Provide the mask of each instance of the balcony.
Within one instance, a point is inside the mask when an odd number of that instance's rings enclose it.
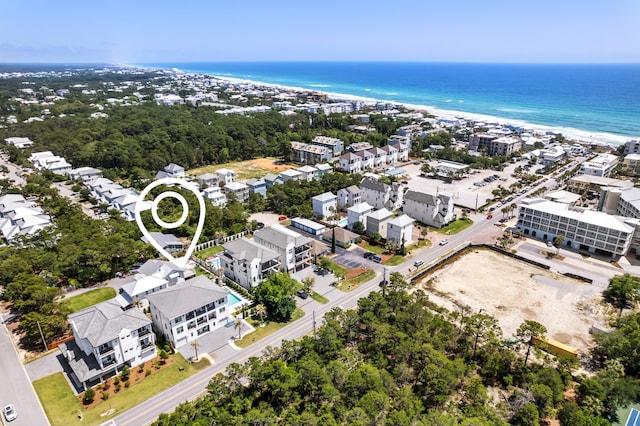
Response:
[[[154,345],[153,341],[149,340],[149,341],[143,342],[142,341],[140,345],[141,347],[141,351],[145,351],[148,348]]]
[[[102,360],[103,369],[104,368],[106,368],[116,363],[117,362],[115,358],[111,359],[105,360]]]
[[[108,347],[103,347],[99,348],[99,355],[104,355],[109,353],[114,352],[114,348],[111,346],[106,346]]]
[[[139,337],[143,337],[148,335],[151,334],[151,330],[150,328],[147,328],[143,329],[139,329],[138,331],[138,335]]]

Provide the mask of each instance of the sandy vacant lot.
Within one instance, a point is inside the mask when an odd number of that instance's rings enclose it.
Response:
[[[469,306],[472,313],[481,310],[498,319],[505,338],[513,336],[519,325],[525,320],[533,320],[545,325],[548,331],[547,336],[554,339],[577,348],[584,354],[592,342],[589,332],[590,326],[596,322],[603,323],[605,307],[601,302],[601,289],[544,270],[488,250],[478,250],[465,254],[453,263],[429,276],[420,284],[429,294],[433,301],[452,310],[459,310],[461,306]]]
[[[222,168],[227,168],[236,172],[238,180],[243,180],[262,177],[270,172],[278,173],[288,169],[294,168],[293,166],[285,164],[278,164],[278,160],[275,158],[260,158],[239,162],[228,163],[216,165],[205,166],[195,169],[189,170],[188,174],[196,176],[206,173],[213,173]]]

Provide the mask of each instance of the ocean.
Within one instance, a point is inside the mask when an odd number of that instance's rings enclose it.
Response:
[[[329,93],[375,100],[393,101],[429,111],[437,115],[445,114],[485,118],[542,130],[552,130],[581,139],[617,143],[640,137],[640,64],[505,64],[374,62],[228,62],[224,63],[169,63],[140,65],[168,69],[175,68],[185,71],[316,90]]]

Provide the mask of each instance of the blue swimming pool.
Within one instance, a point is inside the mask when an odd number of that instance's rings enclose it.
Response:
[[[237,304],[243,301],[243,299],[242,299],[234,293],[233,292],[229,292],[228,297],[228,306],[232,306]]]

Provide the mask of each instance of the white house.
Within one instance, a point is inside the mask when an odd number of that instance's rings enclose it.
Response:
[[[412,218],[424,224],[439,228],[454,220],[454,202],[452,194],[441,192],[434,194],[418,191],[409,190],[404,196],[404,201],[403,212]]]
[[[301,180],[312,181],[312,180],[316,180],[318,177],[318,170],[314,167],[308,165],[304,165],[296,170],[303,174],[302,175]]]
[[[181,347],[215,330],[225,326],[229,322],[230,314],[228,307],[228,291],[219,286],[205,276],[200,275],[181,284],[153,294],[148,296],[150,310],[154,328],[165,336],[166,340],[170,342],[177,348]]]
[[[326,192],[312,197],[312,205],[314,216],[322,219],[330,217],[336,214],[337,210],[337,199],[336,195],[330,192]]]
[[[230,193],[235,194],[238,201],[242,203],[248,200],[249,194],[249,188],[245,183],[235,181],[224,185],[224,189],[225,193],[228,199]]]
[[[218,177],[218,182],[222,182],[226,185],[236,181],[236,174],[234,171],[224,168],[220,168],[216,173]]]
[[[151,325],[151,321],[139,308],[123,309],[114,298],[69,315],[68,320],[75,339],[58,346],[71,370],[70,378],[78,388],[85,389],[100,383],[104,377],[108,377],[121,369],[126,364],[133,367],[156,357],[155,338]]]
[[[62,157],[57,156],[49,151],[32,153],[29,159],[37,170],[48,170],[56,174],[65,175],[69,173],[72,169],[72,166]]]
[[[288,169],[280,173],[280,176],[284,182],[291,180],[302,180],[303,178],[303,173],[297,170],[292,169]]]
[[[33,141],[32,141],[27,137],[10,137],[5,139],[5,143],[9,146],[14,146],[17,148],[22,149],[31,147],[33,145]]]
[[[404,214],[388,221],[387,226],[387,241],[391,242],[399,246],[403,245],[407,245],[413,242],[413,225],[414,219],[405,214]]]
[[[311,262],[311,239],[278,224],[271,226],[254,232],[253,238],[255,242],[279,254],[282,270],[288,272],[296,272],[309,266]]]
[[[354,185],[338,190],[337,195],[337,205],[339,209],[343,210],[360,203],[361,201],[361,189],[357,186]]]
[[[377,209],[386,208],[393,211],[396,210],[402,206],[403,198],[403,187],[396,182],[391,183],[391,185],[385,183],[374,177],[364,177],[360,184],[361,192],[361,200],[369,204]]]
[[[367,215],[366,235],[372,238],[375,233],[379,234],[382,238],[387,239],[387,226],[389,221],[393,216],[392,212],[385,208],[380,209],[372,212]]]
[[[593,176],[609,177],[612,171],[618,163],[619,161],[618,157],[614,155],[610,154],[601,154],[596,157],[592,159],[581,164],[580,173]]]
[[[218,207],[222,207],[226,205],[227,201],[226,195],[222,191],[220,187],[216,186],[212,186],[205,188],[202,192],[203,197],[211,202],[211,204]]]
[[[51,225],[51,217],[45,213],[43,209],[35,204],[33,201],[27,201],[22,195],[16,194],[7,194],[0,197],[0,231],[7,242],[10,243],[19,236],[25,236],[32,235],[45,228]]]
[[[73,180],[81,180],[85,182],[89,181],[102,176],[102,171],[98,169],[89,167],[81,167],[71,170],[69,173],[69,178]]]
[[[398,162],[399,158],[398,159],[399,149],[392,145],[386,145],[380,148],[380,149],[385,152],[386,156],[386,164],[389,165],[393,166]]]
[[[220,257],[221,263],[225,276],[242,286],[248,289],[258,286],[270,273],[277,272],[281,269],[280,254],[261,245],[252,240],[247,239],[243,237],[223,244],[224,252]]]
[[[351,230],[353,230],[353,225],[358,222],[362,223],[366,230],[367,220],[367,215],[373,211],[373,207],[365,202],[361,202],[351,207],[347,208],[348,225],[346,226]]]
[[[363,169],[362,166],[362,157],[355,153],[348,153],[343,155],[339,159],[339,166],[342,171],[346,173],[350,173],[352,174],[357,173],[361,173]]]
[[[185,178],[185,169],[181,166],[174,163],[170,163],[170,164],[166,166],[163,171],[157,172],[156,179],[171,178]]]
[[[205,173],[197,177],[198,183],[199,184],[201,188],[217,187],[219,182],[219,178],[217,174],[209,173]]]

